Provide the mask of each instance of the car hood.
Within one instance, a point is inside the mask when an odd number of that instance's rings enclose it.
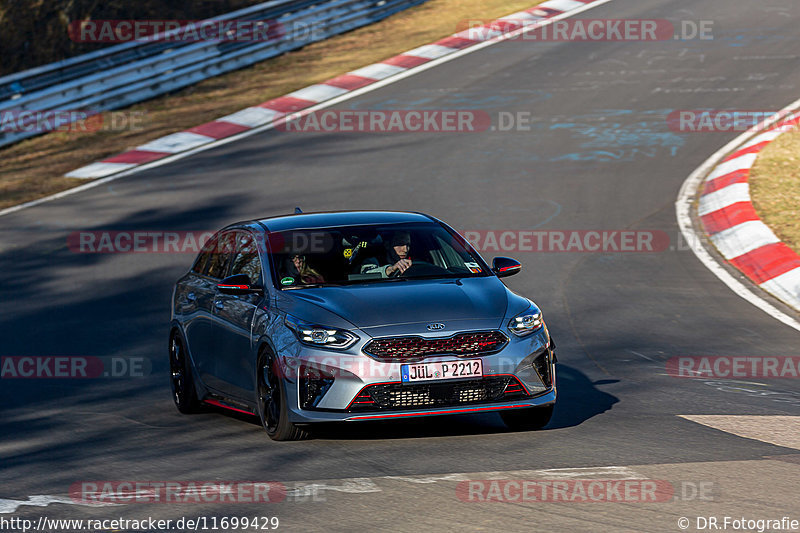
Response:
[[[491,322],[497,328],[509,304],[509,297],[520,298],[508,290],[497,277],[480,278],[466,278],[459,280],[410,280],[335,287],[324,287],[287,291],[282,291],[282,296],[287,297],[286,305],[280,306],[290,313],[303,313],[304,304],[310,304],[335,314],[360,329],[423,323],[454,321],[461,323],[465,321]],[[308,320],[312,317],[302,317]]]

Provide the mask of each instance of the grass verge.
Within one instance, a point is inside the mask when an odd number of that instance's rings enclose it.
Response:
[[[781,135],[759,154],[750,176],[750,187],[752,202],[759,216],[776,234],[784,242],[795,251],[800,253],[800,131],[795,130]]]
[[[544,0],[431,0],[424,4],[397,14],[385,20],[232,73],[210,79],[178,92],[129,107],[125,111],[140,114],[140,126],[135,131],[55,132],[29,139],[0,150],[0,208],[28,201],[80,185],[86,181],[63,177],[65,173],[81,166],[127,150],[153,139],[207,122],[239,110],[366,65],[379,61],[446,36],[463,29],[465,20],[491,20],[535,5]]]

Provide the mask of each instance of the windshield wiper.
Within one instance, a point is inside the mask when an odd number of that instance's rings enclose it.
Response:
[[[281,291],[282,290],[293,290],[309,288],[334,287],[340,287],[346,285],[341,283],[318,283],[316,284],[312,284],[282,287]]]

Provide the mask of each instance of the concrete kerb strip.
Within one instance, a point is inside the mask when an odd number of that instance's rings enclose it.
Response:
[[[718,164],[705,180],[703,193],[698,202],[698,214],[707,235],[724,258],[756,284],[783,302],[800,311],[800,256],[779,239],[768,226],[761,221],[752,204],[749,189],[749,176],[758,155],[778,137],[782,131],[797,127],[800,122],[800,116],[791,116],[773,125],[744,144]]]
[[[87,179],[104,178],[138,166],[183,152],[269,124],[275,124],[291,115],[413,69],[424,64],[487,41],[496,42],[523,28],[541,24],[555,17],[587,6],[598,0],[550,0],[526,10],[511,14],[476,28],[465,30],[430,44],[421,46],[385,60],[298,90],[201,125],[151,141],[134,149],[71,171],[65,175],[72,178]]]
[[[751,169],[761,151],[779,136],[782,130],[800,125],[800,117],[792,114],[800,108],[798,100],[738,137],[719,150],[689,176],[683,185],[676,202],[676,215],[685,240],[701,262],[736,293],[778,320],[800,331],[800,322],[772,305],[758,291],[746,286],[721,265],[723,260],[741,272],[757,286],[796,310],[800,312],[800,257],[786,245],[761,221],[751,203],[748,181]],[[722,258],[713,256],[702,244],[700,234],[707,236]],[[701,228],[696,228],[691,214],[697,199],[697,214]]]

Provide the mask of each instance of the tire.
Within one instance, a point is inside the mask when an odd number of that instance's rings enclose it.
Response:
[[[542,429],[549,423],[553,413],[554,405],[543,407],[536,407],[512,410],[505,411],[500,413],[503,421],[510,430],[517,431],[526,431]]]
[[[196,413],[201,410],[201,405],[198,399],[191,369],[186,351],[179,333],[173,332],[170,338],[169,350],[170,370],[170,380],[173,400],[179,412],[186,414]]]
[[[294,424],[289,420],[285,389],[280,374],[277,370],[277,364],[273,355],[268,349],[264,349],[259,356],[257,368],[258,397],[257,405],[258,415],[267,434],[272,440],[279,441],[301,440],[310,437],[309,433]]]

